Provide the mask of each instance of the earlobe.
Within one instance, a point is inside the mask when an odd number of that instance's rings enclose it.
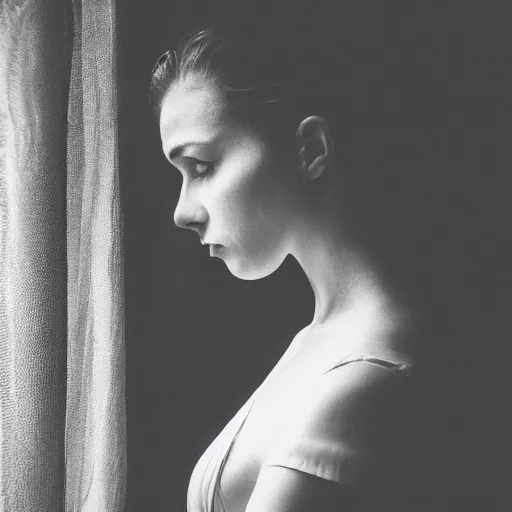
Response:
[[[302,121],[299,126],[296,133],[296,139],[298,151],[298,156],[301,173],[306,179],[316,179],[322,175],[328,167],[331,160],[333,149],[333,142],[329,126],[325,119],[319,116],[310,116]]]

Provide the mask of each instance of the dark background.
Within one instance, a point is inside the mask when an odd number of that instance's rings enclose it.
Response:
[[[275,363],[296,332],[313,318],[313,298],[306,279],[291,258],[277,273],[261,281],[243,282],[233,277],[220,259],[210,259],[206,248],[199,245],[196,234],[176,229],[171,218],[179,195],[180,177],[167,163],[161,150],[158,126],[148,107],[149,74],[158,56],[175,45],[182,34],[216,17],[231,16],[247,7],[241,2],[231,4],[196,0],[181,1],[149,0],[145,2],[118,2],[120,116],[120,160],[122,197],[125,220],[125,264],[128,438],[128,488],[127,511],[184,511],[188,480],[197,458]],[[464,154],[454,154],[454,165],[467,166],[473,176],[480,175],[482,183],[494,183],[487,191],[489,218],[480,228],[502,245],[481,245],[491,252],[503,249],[511,226],[503,206],[508,204],[510,157],[510,65],[509,11],[503,3],[485,3],[485,8],[473,10],[469,3],[457,2],[430,15],[421,28],[439,38],[439,47],[446,46],[446,53],[440,52],[447,83],[456,101],[464,100],[462,114],[456,123],[450,118],[452,136],[464,132],[453,151],[464,147]],[[467,341],[483,353],[491,355],[492,367],[499,361],[493,340]],[[496,282],[510,283],[510,275],[501,274],[509,262],[502,253],[496,264]],[[389,19],[400,16],[390,5]],[[262,2],[253,7],[264,9]]]

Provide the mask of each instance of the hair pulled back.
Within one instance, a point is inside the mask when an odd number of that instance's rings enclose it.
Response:
[[[226,17],[230,21],[197,30],[186,35],[175,49],[167,52],[158,60],[151,77],[150,98],[157,117],[166,93],[172,85],[193,75],[214,79],[224,91],[230,109],[284,149],[293,144],[296,127],[306,116],[319,115],[325,118],[333,131],[335,142],[336,171],[340,176],[340,213],[349,233],[397,290],[420,309],[435,310],[431,315],[454,314],[454,295],[461,296],[468,285],[467,275],[475,276],[480,267],[474,252],[467,255],[474,231],[485,236],[485,220],[477,214],[482,206],[475,181],[478,169],[461,154],[467,150],[461,137],[463,104],[456,101],[457,56],[442,37],[434,39],[434,20],[418,9],[413,10],[404,5],[400,11],[390,9],[388,2],[376,3],[368,10],[351,5],[334,13],[317,3],[303,11],[265,12],[248,16]]]

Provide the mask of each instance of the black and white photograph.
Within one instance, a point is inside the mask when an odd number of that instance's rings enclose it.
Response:
[[[512,341],[512,6],[500,1],[251,0],[126,0],[0,0],[0,512],[510,512],[509,345]]]

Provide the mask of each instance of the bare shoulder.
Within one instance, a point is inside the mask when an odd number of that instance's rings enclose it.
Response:
[[[302,400],[301,410],[308,410],[316,416],[328,413],[332,414],[337,411],[339,415],[345,418],[349,418],[353,423],[360,413],[366,414],[382,412],[383,408],[395,408],[404,407],[406,398],[411,394],[411,381],[405,373],[396,372],[395,368],[375,363],[370,359],[356,361],[336,367],[313,380],[310,387]]]
[[[401,459],[407,451],[403,449],[404,427],[398,410],[407,408],[400,397],[408,381],[382,367],[366,362],[354,362],[320,376],[298,400],[277,443],[269,453],[261,468],[247,511],[270,512],[294,512],[375,511],[373,500],[382,495],[383,488],[393,490],[403,485],[401,470],[397,473],[395,469],[403,467]]]

